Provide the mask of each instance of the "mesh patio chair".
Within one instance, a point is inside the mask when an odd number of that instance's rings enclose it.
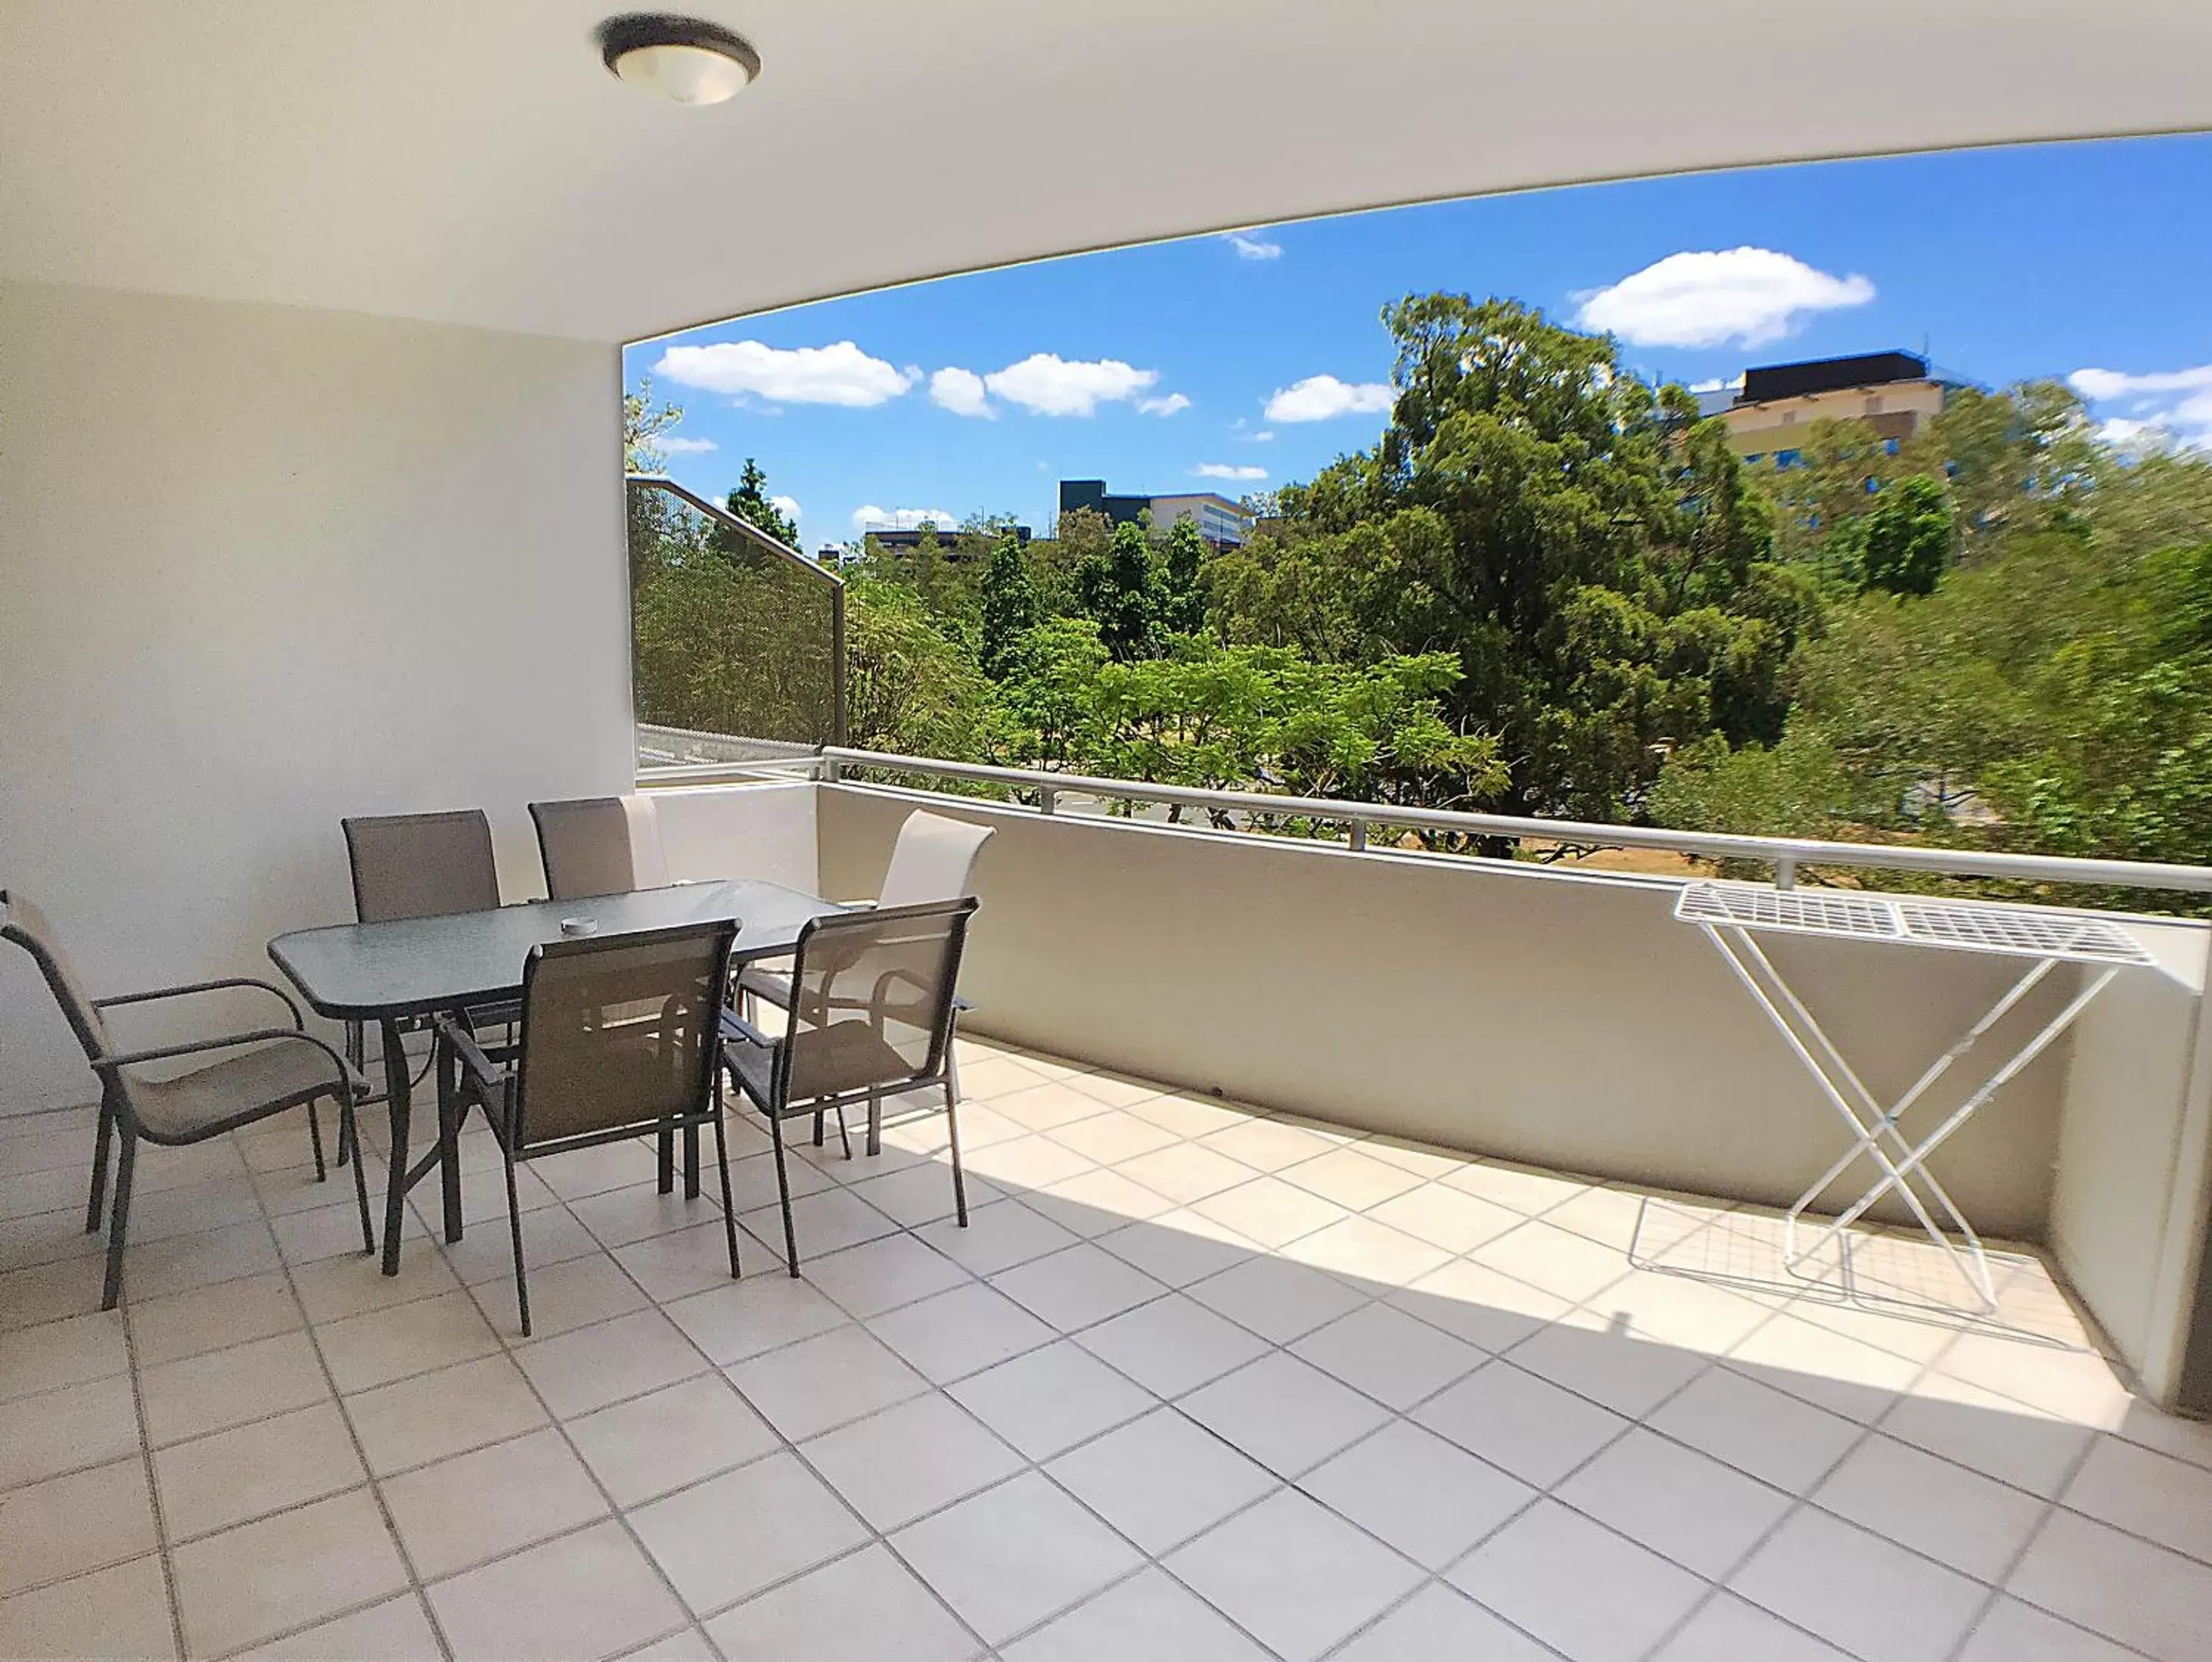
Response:
[[[28,951],[101,1083],[86,1232],[98,1230],[106,1201],[111,1143],[115,1148],[115,1175],[102,1309],[113,1309],[120,1300],[124,1253],[139,1141],[175,1147],[202,1142],[297,1107],[308,1107],[318,1182],[328,1179],[313,1103],[326,1095],[338,1102],[340,1139],[349,1137],[355,1108],[367,1095],[366,1081],[337,1049],[305,1031],[301,1011],[290,996],[272,984],[248,978],[223,978],[98,999],[91,998],[43,913],[21,895],[0,890],[0,937]],[[283,1003],[291,1023],[133,1050],[116,1046],[104,1013],[117,1007],[156,1003],[225,989],[256,989]],[[236,1052],[166,1077],[148,1077],[142,1070],[149,1065],[225,1051]],[[374,1250],[365,1176],[358,1159],[352,1163],[365,1251]]]
[[[724,1014],[725,1062],[732,1079],[770,1123],[790,1274],[798,1276],[799,1263],[781,1125],[786,1119],[835,1113],[866,1101],[876,1123],[884,1096],[944,1087],[956,1212],[961,1227],[968,1222],[954,1094],[949,1087],[957,983],[969,922],[979,902],[966,897],[923,905],[854,912],[812,919],[802,929],[793,958],[793,997],[786,1033],[772,1038],[732,1011]]]
[[[465,1016],[439,1016],[441,1123],[459,1125],[471,1106],[481,1108],[503,1153],[521,1332],[532,1333],[520,1211],[517,1203],[516,1162],[659,1131],[665,1139],[678,1128],[714,1127],[732,1276],[738,1274],[738,1244],[721,1107],[720,1022],[736,924],[725,921],[648,931],[563,940],[534,947],[526,965],[514,1065],[502,1070],[479,1046]]]
[[[889,908],[954,900],[974,895],[974,870],[983,847],[995,831],[917,809],[902,825],[876,906]],[[745,967],[738,978],[741,993],[789,1011],[793,995],[788,959]],[[948,1104],[957,1101],[958,1092],[957,1053],[949,1048],[945,1085]],[[879,1125],[871,1118],[867,1152],[880,1153]],[[812,1129],[817,1147],[824,1142],[825,1121],[817,1114]],[[841,1115],[840,1129],[848,1158],[851,1146]],[[972,1006],[956,1000],[956,1016]]]
[[[343,818],[357,921],[373,923],[496,909],[501,903],[490,828],[483,810]],[[349,1022],[345,1028],[346,1054],[356,1069],[367,1064],[362,1024]],[[512,1008],[504,1006],[473,1013],[478,1028],[513,1019]],[[350,1143],[342,1136],[337,1156],[341,1165],[349,1157]],[[383,1101],[379,1089],[368,1100]]]
[[[568,901],[659,886],[667,881],[653,804],[648,797],[633,796],[530,803],[550,900]]]

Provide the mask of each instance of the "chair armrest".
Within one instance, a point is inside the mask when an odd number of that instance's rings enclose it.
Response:
[[[472,1082],[481,1091],[490,1092],[501,1088],[507,1072],[495,1065],[468,1029],[461,1022],[448,1016],[434,1017],[434,1027],[440,1042],[450,1044]]]
[[[732,1038],[765,1048],[773,1049],[776,1041],[738,1015],[735,1011],[725,1007],[720,1013],[721,1034],[726,1039]]]
[[[252,988],[270,993],[283,1003],[291,1015],[295,1030],[304,1028],[303,1014],[295,1000],[283,989],[269,982],[249,977],[228,977],[114,996],[94,1000],[94,1008],[104,1009],[168,999],[226,989]]]
[[[357,1102],[368,1095],[366,1082],[333,1046],[313,1034],[292,1028],[266,1028],[103,1056],[91,1062],[94,1070],[104,1074],[134,1065],[253,1044],[283,1041],[307,1044],[322,1052],[332,1062],[342,1095]]]

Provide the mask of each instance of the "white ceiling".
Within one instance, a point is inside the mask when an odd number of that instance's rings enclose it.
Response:
[[[614,81],[598,63],[592,30],[614,4],[571,0],[0,0],[0,276],[350,309],[615,342],[804,299],[1058,252],[1388,203],[1733,164],[2046,138],[2212,128],[2212,3],[2191,0],[1857,0],[1846,6],[1770,0],[698,0],[692,9],[750,37],[766,64],[760,83],[729,105],[699,110],[663,105]]]

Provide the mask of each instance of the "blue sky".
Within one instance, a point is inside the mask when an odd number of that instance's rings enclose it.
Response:
[[[1103,476],[1116,492],[1254,491],[1300,478],[1376,437],[1392,354],[1378,310],[1409,290],[1498,294],[1613,329],[1639,373],[1694,384],[1730,378],[1747,364],[1925,344],[1939,366],[1985,384],[2075,374],[2115,438],[2212,446],[2212,136],[2033,147],[1651,180],[1389,210],[1070,258],[830,301],[699,329],[627,349],[626,379],[653,371],[657,393],[686,407],[670,472],[719,499],[750,455],[759,458],[775,492],[797,504],[806,547],[851,539],[857,517],[1010,512],[1042,532],[1049,526],[1060,477]]]

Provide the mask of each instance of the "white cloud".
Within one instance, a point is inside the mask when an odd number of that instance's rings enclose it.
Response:
[[[2100,368],[2081,368],[2068,377],[2069,384],[2085,398],[2100,401],[2132,393],[2151,393],[2212,389],[2212,364],[2184,370],[2136,375]]]
[[[900,508],[888,509],[869,503],[854,511],[851,522],[856,533],[887,529],[915,530],[926,523],[933,525],[940,532],[950,533],[958,528],[958,518],[942,509],[923,508]]]
[[[983,378],[969,370],[954,366],[938,370],[930,379],[930,397],[934,404],[963,416],[995,419],[996,413],[988,402]]]
[[[1190,406],[1191,399],[1178,391],[1159,397],[1146,398],[1139,401],[1136,407],[1139,414],[1166,417],[1170,416]]]
[[[1136,368],[1119,360],[1064,361],[1055,355],[1038,353],[983,378],[991,393],[1038,414],[1056,416],[1092,415],[1099,403],[1127,400],[1150,388],[1158,379],[1157,371]]]
[[[1250,441],[1257,443],[1272,442],[1276,435],[1270,430],[1260,430],[1250,434]]]
[[[1258,466],[1209,463],[1198,465],[1190,470],[1194,476],[1226,480],[1255,481],[1267,478],[1267,470]]]
[[[1284,252],[1281,245],[1254,236],[1236,233],[1228,233],[1225,237],[1242,259],[1258,261],[1272,260],[1279,258]]]
[[[870,356],[849,339],[823,347],[775,349],[755,340],[667,348],[652,373],[681,385],[732,395],[749,394],[775,403],[823,403],[862,408],[880,404],[905,392],[915,378],[884,361]]]
[[[1577,320],[1583,327],[1609,332],[1632,344],[1654,347],[1710,348],[1732,343],[1748,348],[1782,339],[1813,312],[1865,305],[1875,297],[1875,284],[1863,276],[1834,276],[1777,251],[1744,246],[1725,251],[1675,252],[1605,288],[1576,296],[1582,303]]]
[[[787,494],[771,496],[770,502],[788,521],[796,525],[803,518],[800,506],[795,499]]]
[[[1726,391],[1741,391],[1745,384],[1745,376],[1740,372],[1735,377],[1725,379],[1715,378],[1690,384],[1687,390],[1693,393],[1712,393]]]
[[[1349,384],[1326,373],[1308,377],[1275,392],[1265,405],[1265,419],[1278,422],[1305,422],[1334,418],[1351,414],[1370,414],[1389,411],[1394,400],[1394,389],[1387,383]]]
[[[2133,374],[2099,368],[2080,368],[2067,378],[2073,389],[2092,403],[2126,397],[2137,417],[2112,417],[2100,424],[2099,436],[2115,447],[2135,453],[2162,449],[2212,450],[2212,363],[2176,371]]]
[[[663,436],[653,440],[653,446],[670,455],[702,454],[714,452],[719,448],[715,441],[708,439],[678,436]]]

